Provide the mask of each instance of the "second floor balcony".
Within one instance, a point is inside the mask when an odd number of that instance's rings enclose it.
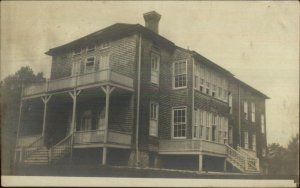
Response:
[[[74,88],[87,87],[92,87],[95,85],[108,84],[106,83],[113,84],[114,84],[120,87],[122,87],[128,90],[133,90],[133,79],[115,72],[110,69],[106,69],[95,72],[87,73],[88,74],[83,74],[52,80],[47,81],[43,83],[35,83],[25,86],[23,92],[23,97],[46,93],[47,92],[53,92],[66,90]]]

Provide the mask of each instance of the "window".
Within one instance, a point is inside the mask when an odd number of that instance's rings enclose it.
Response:
[[[174,63],[174,88],[182,88],[187,86],[187,81],[186,76],[187,78],[186,62],[185,61],[182,61]]]
[[[224,144],[227,144],[227,140],[228,140],[227,136],[227,132],[225,130],[224,132]]]
[[[87,58],[85,65],[85,72],[88,73],[89,72],[93,72],[94,71],[95,63],[95,58],[93,57],[89,57],[91,58]]]
[[[230,114],[232,114],[232,109],[233,111],[232,106],[233,108],[232,103],[232,95],[233,94],[229,93],[229,97],[227,98],[229,98],[229,102]]]
[[[219,87],[219,93],[218,91],[219,96],[218,96],[220,100],[222,97],[222,89],[223,88]]]
[[[229,127],[228,137],[228,141],[231,146],[233,143],[233,132],[232,127]]]
[[[217,89],[216,85],[213,85],[212,88],[212,96],[215,97],[216,97],[216,87]]]
[[[265,133],[265,119],[263,114],[261,114],[261,133]]]
[[[255,122],[255,104],[253,101],[251,104],[251,118],[252,122]]]
[[[93,44],[88,46],[87,47],[87,52],[90,52],[95,51],[95,45]]]
[[[198,89],[198,76],[196,74],[194,77],[194,89]]]
[[[79,62],[74,62],[72,65],[72,76],[79,75],[80,71],[80,69],[81,63]]]
[[[228,95],[227,90],[224,89],[223,96],[223,100],[226,101],[227,101],[227,93]]]
[[[206,127],[206,140],[209,140],[209,127]]]
[[[204,121],[204,112],[202,111],[201,110],[199,114],[200,120],[200,138],[204,137],[203,136]]]
[[[216,133],[217,135],[216,127],[214,124],[212,127],[212,141],[216,141]]]
[[[256,135],[254,134],[252,134],[252,148],[255,152],[256,150]]]
[[[92,129],[92,111],[90,110],[86,110],[86,112],[85,110],[82,116],[81,119],[80,131],[87,131]]]
[[[105,128],[105,107],[101,109],[99,115],[98,114],[97,125],[97,129],[100,130],[104,130]]]
[[[199,117],[200,119],[199,115],[199,111],[198,109],[194,109],[194,119],[193,134],[193,138],[197,138],[198,137],[199,129]]]
[[[247,121],[248,119],[248,105],[247,101],[244,101],[244,117]]]
[[[248,143],[248,132],[244,132],[244,148],[247,149],[249,148]]]
[[[73,56],[80,55],[81,53],[81,48],[77,48],[79,49],[75,49],[73,52]]]
[[[203,78],[201,78],[200,81],[200,90],[203,94],[204,90],[204,84],[205,82]]]
[[[155,84],[159,84],[159,73],[160,59],[159,55],[152,53],[151,56],[151,82]]]
[[[186,108],[184,107],[180,108],[174,108],[173,111],[173,137],[176,138],[181,138],[186,137]]]
[[[155,103],[151,102],[150,105],[150,122],[149,135],[154,136],[158,136],[158,109],[159,107],[157,103]]]
[[[101,55],[100,57],[99,66],[99,70],[104,70],[109,69],[109,55]]]
[[[104,49],[110,47],[110,42],[104,42],[100,44],[100,49]]]
[[[210,83],[208,82],[206,82],[206,94],[209,95],[210,93]]]

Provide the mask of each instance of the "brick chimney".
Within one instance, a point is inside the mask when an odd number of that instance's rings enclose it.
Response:
[[[151,12],[144,13],[143,15],[145,22],[146,29],[147,28],[151,30],[156,33],[158,33],[159,29],[159,23],[161,16],[161,15],[154,11],[149,11]]]

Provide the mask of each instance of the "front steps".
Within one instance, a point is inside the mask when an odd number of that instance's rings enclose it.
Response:
[[[26,164],[39,165],[44,165],[49,163],[49,150],[45,147],[44,147],[40,149],[36,151],[35,151],[31,154],[23,161],[25,165]]]

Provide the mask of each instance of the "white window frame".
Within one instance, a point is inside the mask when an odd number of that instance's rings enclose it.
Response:
[[[254,122],[255,122],[255,118],[256,120],[255,115],[255,103],[253,102],[251,102],[251,121]]]
[[[257,148],[255,147],[257,147],[256,134],[252,134],[252,150],[256,151]]]
[[[101,51],[102,49],[106,49],[110,47],[110,42],[109,41],[107,42],[102,42],[101,41],[100,46]],[[103,45],[106,44],[108,45]]]
[[[200,136],[199,131],[200,123],[199,119],[200,121],[199,117],[200,119],[199,113],[200,115],[199,111],[200,113],[199,109],[195,108],[194,111],[194,118],[193,133],[193,138],[199,138],[199,134]]]
[[[150,56],[151,56],[150,58],[151,64],[150,62],[151,68],[151,83],[158,85],[159,85],[160,71],[160,55],[156,53],[154,53],[152,52]],[[156,71],[155,69],[155,65],[153,65],[153,58],[155,58],[155,56],[157,60],[156,65]]]
[[[72,63],[72,69],[71,76],[75,76],[80,74],[81,64],[80,60],[79,62],[76,62]]]
[[[264,114],[261,114],[261,133],[264,134],[265,132],[265,118]]]
[[[96,47],[95,43],[94,45],[88,45],[86,48],[86,52],[90,52],[95,51]]]
[[[77,55],[80,55],[82,53],[82,49],[80,47],[79,50],[78,49],[73,50],[73,56],[77,56]],[[78,51],[77,51],[78,50]]]
[[[90,73],[95,71],[95,68],[96,60],[95,56],[89,56],[91,57],[87,57],[84,64],[84,72],[86,73]],[[93,64],[93,66],[92,71],[87,71],[86,67],[87,68],[88,59],[92,58],[94,59]]]
[[[244,111],[244,119],[248,120],[248,102],[246,101],[245,100],[243,105],[244,107],[243,113]]]
[[[173,89],[180,89],[187,88],[188,81],[187,68],[187,60],[181,60],[173,62],[173,76],[172,81],[173,79]],[[186,68],[185,77],[185,86],[177,87],[175,87],[176,80],[175,69],[175,64],[179,63],[183,63],[184,62],[186,66],[185,70]]]
[[[172,139],[185,139],[187,136],[187,107],[185,106],[179,106],[177,107],[173,107],[172,110],[172,127],[171,132],[172,130],[171,136],[172,134]],[[185,122],[183,122],[185,125],[185,136],[176,136],[175,138],[175,131],[174,114],[175,110],[184,110],[185,112]]]
[[[249,149],[249,136],[247,131],[244,131],[244,147],[245,149]]]
[[[150,110],[149,119],[150,117],[149,124],[149,134],[150,136],[154,136],[157,137],[158,135],[158,129],[159,113],[159,104],[156,102],[150,102]],[[150,131],[154,128],[150,128],[154,125],[155,126],[155,130],[154,132]]]

